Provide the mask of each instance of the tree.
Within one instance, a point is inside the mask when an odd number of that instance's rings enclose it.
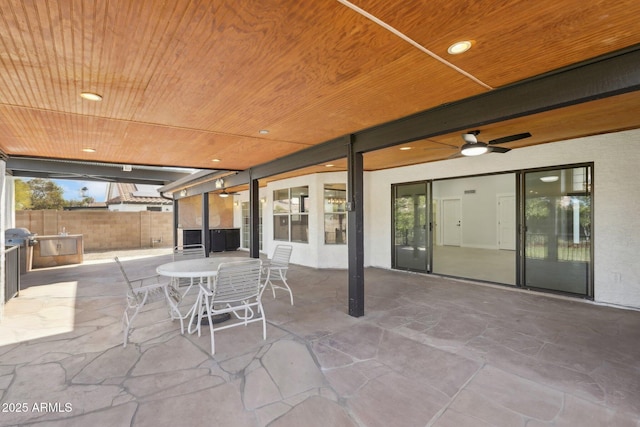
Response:
[[[32,204],[31,201],[31,190],[28,184],[20,179],[16,179],[14,182],[15,186],[14,188],[15,194],[15,210],[29,210]]]
[[[36,178],[27,182],[31,191],[31,208],[35,210],[46,209],[51,209],[60,210],[66,205],[63,196],[64,191],[62,188],[52,181],[47,179]]]
[[[65,206],[70,207],[85,207],[90,205],[94,203],[95,199],[92,197],[87,196],[83,196],[81,200],[73,200],[65,201]]]

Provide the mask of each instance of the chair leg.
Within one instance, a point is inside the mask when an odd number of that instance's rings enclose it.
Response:
[[[169,294],[168,288],[166,286],[164,289],[166,301],[169,306],[170,316],[171,319],[179,319],[181,328],[181,334],[184,335],[184,328],[183,317],[179,310],[178,306],[172,299]]]
[[[127,306],[124,311],[122,320],[121,325],[121,329],[124,333],[123,344],[123,348],[126,348],[127,340],[128,340],[129,324],[129,320],[127,312],[128,308]],[[126,324],[126,328],[125,330],[125,326]]]
[[[263,340],[266,340],[266,317],[264,312],[262,306],[261,302],[259,302],[258,307],[259,312],[263,313],[262,314],[263,332]]]
[[[214,329],[212,317],[211,313],[213,307],[211,306],[210,308],[209,303],[208,297],[209,296],[205,295],[206,307],[207,311],[207,315],[210,332],[211,346],[211,354],[214,355],[215,353],[215,346]]]
[[[264,284],[265,289],[267,285],[269,285],[273,294],[273,297],[275,300],[276,296],[275,289],[273,284],[270,279],[271,271],[270,267],[269,269],[268,267],[267,272],[266,278]]]
[[[290,288],[286,280],[286,272],[284,275],[281,269],[280,272],[279,272],[281,280],[285,286],[290,295],[290,299],[291,305],[294,305],[293,298],[292,290]]]
[[[126,343],[127,345],[129,333],[134,320],[138,314],[142,306],[143,305],[138,305],[140,306],[137,306],[135,311],[131,317],[128,320],[124,334],[124,342],[123,347],[126,348]],[[145,299],[146,301],[146,297],[145,295]]]

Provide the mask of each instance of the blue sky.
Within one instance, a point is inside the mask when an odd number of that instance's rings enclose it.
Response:
[[[93,197],[96,202],[104,202],[107,184],[106,182],[98,181],[84,181],[78,180],[56,179],[51,180],[54,182],[64,190],[64,200],[80,200],[82,197],[81,190],[84,186],[88,189],[85,194],[88,197]]]

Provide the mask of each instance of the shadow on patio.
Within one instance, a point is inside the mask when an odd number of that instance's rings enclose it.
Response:
[[[82,265],[33,271],[24,277],[20,296],[8,302],[0,329],[0,390],[2,394],[0,425],[84,426],[88,425],[141,426],[200,424],[235,426],[547,426],[639,426],[640,409],[640,312],[599,306],[589,303],[440,278],[371,268],[366,269],[366,316],[356,319],[347,315],[347,271],[321,270],[292,265],[289,276],[296,304],[291,306],[284,292],[275,299],[266,291],[263,300],[268,321],[266,342],[262,340],[260,323],[216,333],[216,355],[211,358],[208,329],[201,335],[180,335],[179,322],[152,323],[154,318],[168,314],[163,306],[144,313],[137,319],[128,347],[123,349],[120,322],[124,305],[125,285],[113,260],[90,259]],[[120,254],[132,276],[154,274],[156,266],[171,260],[171,254],[151,251],[144,258]]]

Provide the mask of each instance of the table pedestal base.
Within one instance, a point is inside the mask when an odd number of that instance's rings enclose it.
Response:
[[[211,316],[212,320],[212,323],[215,324],[221,323],[226,321],[230,319],[230,313],[225,313],[221,314],[213,315]],[[209,320],[207,316],[203,314],[203,316],[200,323],[202,325],[207,325],[209,324]],[[197,323],[197,318],[195,318],[193,323]]]

